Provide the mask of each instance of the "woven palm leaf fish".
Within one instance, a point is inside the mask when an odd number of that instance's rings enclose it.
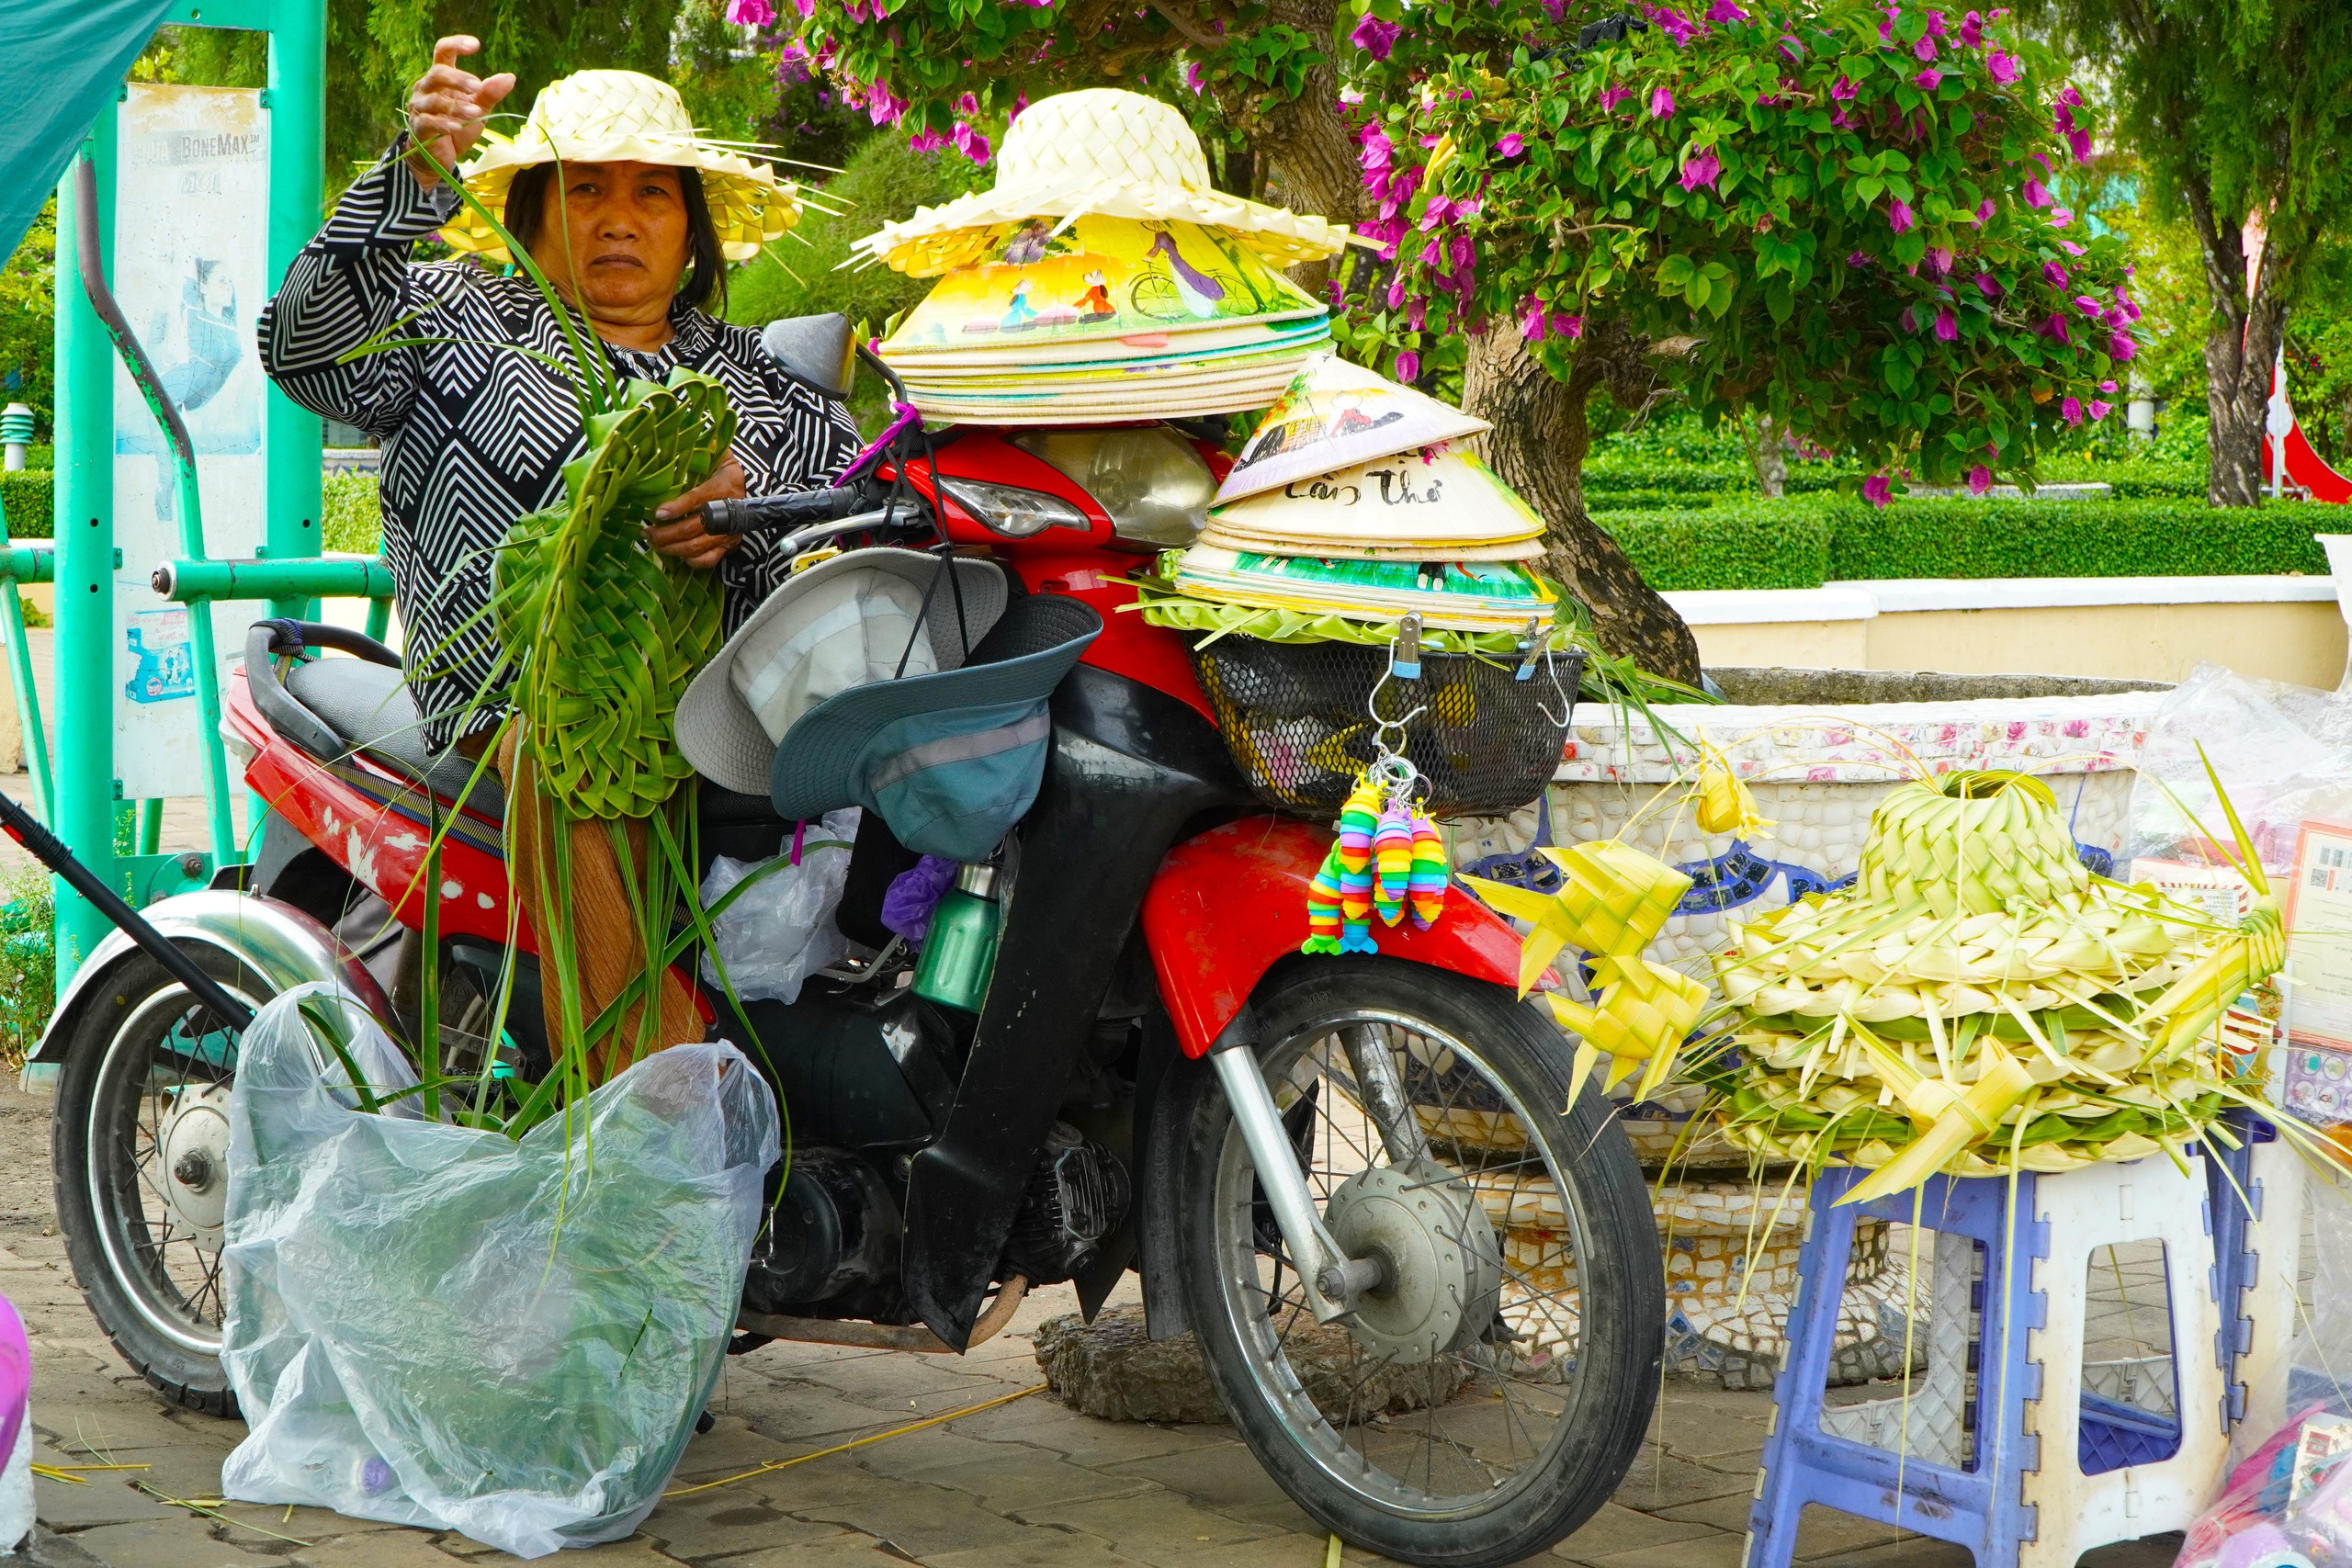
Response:
[[[566,502],[517,519],[494,566],[494,601],[500,635],[520,667],[517,704],[543,785],[560,808],[577,818],[642,818],[655,810],[693,771],[673,742],[672,717],[684,688],[722,641],[721,605],[716,576],[650,549],[642,536],[656,506],[703,482],[727,457],[737,422],[719,382],[681,367],[663,386],[639,380],[626,384],[617,408],[587,420],[587,450],[563,468]]]

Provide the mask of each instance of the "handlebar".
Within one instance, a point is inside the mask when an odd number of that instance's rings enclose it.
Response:
[[[703,504],[704,529],[708,533],[741,535],[792,530],[812,524],[836,521],[857,513],[870,501],[866,486],[854,484],[836,489],[822,489],[785,494],[715,500]]]

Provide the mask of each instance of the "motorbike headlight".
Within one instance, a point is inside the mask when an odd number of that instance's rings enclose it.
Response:
[[[1028,537],[1053,526],[1089,532],[1093,525],[1081,511],[1057,497],[1044,492],[989,481],[941,476],[939,486],[975,519],[994,533],[1012,538]]]
[[[1047,463],[1089,491],[1109,517],[1119,538],[1157,548],[1184,548],[1194,542],[1206,525],[1206,511],[1217,487],[1206,462],[1182,434],[1166,426],[1124,429],[1031,431],[1011,438],[1014,444]]]

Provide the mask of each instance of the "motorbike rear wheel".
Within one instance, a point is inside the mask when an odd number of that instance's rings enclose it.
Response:
[[[234,1416],[237,1404],[219,1359],[224,1301],[220,1222],[227,1180],[227,1097],[234,1068],[236,1036],[161,965],[141,953],[129,957],[97,987],[69,1042],[59,1085],[51,1157],[57,1206],[71,1266],[89,1307],[119,1352],[172,1402],[211,1416]],[[187,953],[233,995],[257,1010],[274,995],[270,984],[235,960],[209,947],[188,945]]]
[[[1221,1091],[1204,1093],[1186,1138],[1179,1238],[1192,1321],[1213,1382],[1254,1454],[1301,1508],[1346,1540],[1398,1561],[1438,1568],[1490,1568],[1545,1551],[1593,1515],[1637,1458],[1658,1387],[1665,1286],[1648,1198],[1630,1143],[1590,1083],[1565,1115],[1571,1047],[1557,1030],[1500,988],[1413,963],[1373,957],[1301,960],[1259,991],[1260,1061],[1329,1227],[1351,1247],[1382,1255],[1388,1276],[1349,1314],[1319,1331],[1257,1184],[1250,1156]]]

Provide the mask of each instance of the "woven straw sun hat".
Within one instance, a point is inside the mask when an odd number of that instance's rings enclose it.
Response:
[[[632,71],[588,70],[560,79],[540,91],[520,131],[511,137],[485,130],[481,152],[458,172],[466,187],[484,207],[502,213],[512,180],[524,168],[552,162],[597,163],[629,161],[700,170],[706,199],[727,260],[743,262],[797,223],[800,204],[793,183],[778,180],[772,166],[752,162],[696,132],[678,92],[668,84]],[[479,213],[465,206],[439,232],[451,248],[498,263],[512,261],[503,242]]]
[[[1000,155],[998,182],[992,189],[922,209],[858,241],[853,249],[914,277],[933,276],[981,261],[1002,228],[1043,217],[1070,218],[1088,213],[1131,220],[1189,223],[1223,230],[1279,266],[1335,255],[1350,240],[1348,227],[1216,191],[1199,140],[1182,113],[1172,107],[1123,89],[1099,88],[1056,95],[1029,106],[1008,130]]]

